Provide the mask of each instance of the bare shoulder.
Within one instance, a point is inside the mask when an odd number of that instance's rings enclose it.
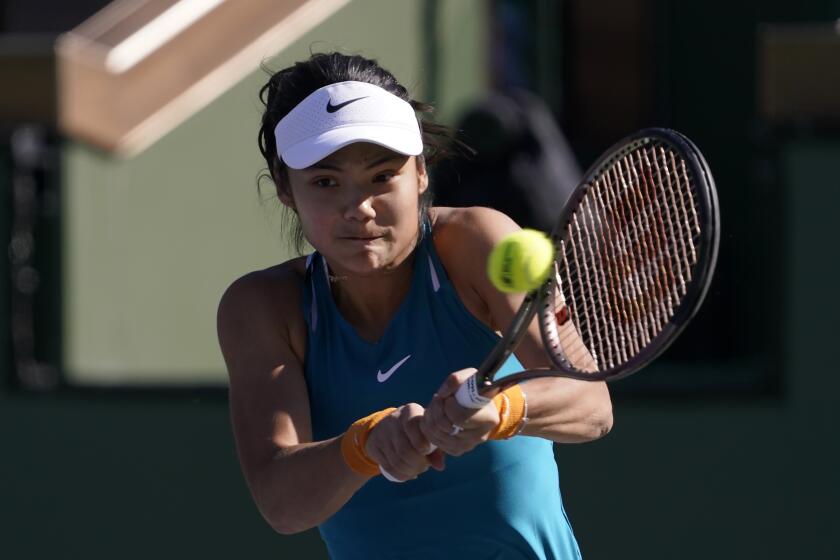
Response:
[[[282,336],[297,356],[302,358],[305,345],[305,323],[300,309],[301,287],[305,277],[305,257],[299,257],[278,265],[246,274],[234,281],[226,290],[220,300],[217,316],[217,325],[220,341],[224,345],[226,339],[250,336],[256,334]]]
[[[246,274],[236,280],[227,288],[222,297],[219,306],[220,313],[234,316],[240,314],[249,315],[255,311],[265,308],[291,310],[299,301],[300,288],[305,276],[305,257],[299,257],[278,265]]]
[[[486,274],[486,264],[489,253],[499,240],[509,233],[519,229],[518,225],[504,213],[492,209],[481,207],[458,208],[436,207],[433,214],[433,236],[435,248],[442,263],[463,304],[477,318],[493,329],[499,322],[497,317],[499,304],[494,301],[502,296],[491,286]]]
[[[434,207],[434,233],[436,248],[440,251],[448,252],[453,251],[459,252],[466,251],[478,252],[484,258],[496,243],[507,234],[520,228],[512,219],[505,214],[493,209],[482,207],[452,208],[446,207]]]

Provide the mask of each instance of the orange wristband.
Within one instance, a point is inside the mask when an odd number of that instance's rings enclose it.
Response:
[[[500,421],[489,437],[495,440],[508,439],[518,434],[523,428],[528,419],[527,416],[527,404],[526,395],[518,384],[509,387],[494,397],[493,401],[499,411]]]
[[[374,476],[380,474],[379,465],[370,459],[364,451],[367,439],[370,432],[381,420],[395,410],[395,408],[387,408],[360,419],[353,423],[343,435],[341,441],[341,452],[344,460],[351,470],[360,474]]]

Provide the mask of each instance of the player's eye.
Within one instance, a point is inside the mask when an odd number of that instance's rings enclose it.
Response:
[[[330,177],[318,177],[312,180],[312,185],[323,188],[334,187],[338,185],[337,181]]]
[[[374,180],[375,183],[387,183],[396,176],[396,173],[389,171],[384,171],[386,172],[381,172],[375,175]]]

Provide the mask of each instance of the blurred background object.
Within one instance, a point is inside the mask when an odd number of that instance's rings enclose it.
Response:
[[[440,165],[435,171],[433,182],[436,188],[436,203],[445,206],[486,206],[504,211],[521,226],[551,231],[558,218],[557,209],[563,207],[582,175],[575,156],[544,101],[526,90],[514,90],[506,93],[497,92],[469,107],[455,125],[461,141],[476,152],[471,156],[458,158]]]
[[[790,125],[840,125],[840,63],[840,19],[834,22],[805,24],[766,24],[759,27],[757,35],[758,48],[757,73],[757,87],[760,117],[768,123],[781,126]]]
[[[255,139],[261,110],[256,94],[267,77],[260,64],[276,70],[318,51],[339,50],[377,58],[421,99],[430,102],[478,153],[435,170],[434,187],[441,203],[492,205],[508,211],[524,224],[549,228],[552,211],[597,155],[628,132],[647,126],[670,126],[690,136],[707,156],[719,187],[724,233],[715,284],[701,313],[675,346],[647,372],[614,385],[616,425],[611,436],[589,445],[556,447],[566,507],[586,558],[834,558],[840,554],[833,527],[840,490],[838,379],[833,349],[840,306],[833,294],[838,265],[834,211],[840,204],[840,33],[840,0],[709,2],[665,0],[206,0],[74,0],[7,0],[0,4],[0,234],[6,257],[0,266],[0,437],[6,448],[0,467],[0,554],[5,558],[326,557],[316,532],[276,536],[256,512],[239,471],[227,417],[224,367],[215,340],[215,307],[224,288],[242,273],[290,258],[271,184],[264,180]]]
[[[109,151],[128,156],[137,154],[206,106],[255,70],[267,52],[279,52],[346,4],[350,0],[250,0],[235,2],[220,0],[170,0],[148,1],[124,0],[113,2],[81,25],[60,36],[56,45],[58,61],[60,126],[67,135],[86,140]]]

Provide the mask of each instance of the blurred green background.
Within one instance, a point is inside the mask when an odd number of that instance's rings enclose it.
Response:
[[[840,0],[689,2],[657,0],[352,0],[280,52],[265,52],[264,63],[277,70],[316,51],[337,50],[377,58],[419,98],[436,104],[439,118],[451,124],[487,92],[516,85],[543,96],[583,167],[618,137],[642,126],[670,126],[693,138],[707,156],[718,183],[724,229],[718,275],[705,306],[682,340],[648,372],[614,385],[615,428],[608,437],[592,444],[556,447],[566,508],[586,558],[838,558],[836,503],[840,503],[839,379],[833,348],[840,308],[832,288],[840,268],[833,212],[840,203],[840,51],[835,22],[840,15]],[[317,531],[287,537],[274,534],[255,509],[238,468],[227,413],[224,368],[215,338],[215,309],[224,288],[239,275],[291,256],[270,186],[256,189],[262,165],[255,141],[261,109],[256,95],[267,75],[258,68],[168,134],[134,157],[118,157],[58,131],[55,122],[52,42],[108,3],[103,0],[71,3],[32,0],[0,2],[0,102],[0,239],[9,257],[0,261],[0,443],[0,555],[4,558],[325,558]],[[767,98],[786,82],[785,64],[806,52],[805,100],[783,115],[767,109]],[[818,111],[806,102],[808,89],[825,88],[838,104]],[[28,167],[27,137],[39,158]],[[776,83],[767,78],[770,64],[781,76]]]

